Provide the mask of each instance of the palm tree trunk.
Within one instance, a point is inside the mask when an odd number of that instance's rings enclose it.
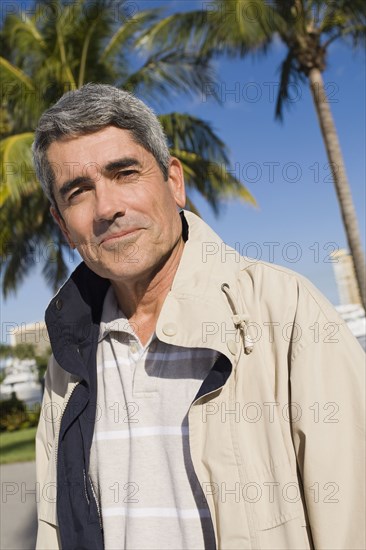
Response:
[[[366,312],[366,276],[365,263],[358,226],[356,214],[354,207],[350,188],[347,177],[343,158],[333,118],[325,91],[322,75],[319,69],[313,68],[309,73],[310,88],[317,113],[322,134],[331,168],[337,196],[346,233],[348,244],[354,265],[356,278],[360,296],[363,306]]]

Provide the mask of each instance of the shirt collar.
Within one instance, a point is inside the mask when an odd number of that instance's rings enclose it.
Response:
[[[112,286],[110,286],[106,294],[104,301],[100,325],[98,342],[101,342],[111,331],[123,332],[135,336],[133,329],[124,313],[120,309]]]

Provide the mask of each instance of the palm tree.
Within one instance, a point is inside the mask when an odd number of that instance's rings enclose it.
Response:
[[[76,0],[72,3],[61,0],[43,0],[36,3],[36,13],[29,17],[24,13],[8,15],[1,31],[4,47],[0,63],[0,74],[3,92],[0,106],[2,117],[0,149],[3,185],[0,194],[0,233],[2,288],[4,296],[15,290],[35,265],[40,262],[44,263],[43,274],[48,282],[55,290],[65,278],[68,270],[65,259],[66,245],[49,212],[49,206],[36,179],[32,165],[31,150],[34,129],[42,112],[68,90],[77,89],[87,82],[95,82],[112,84],[135,93],[148,101],[158,101],[178,93],[195,93],[200,91],[204,81],[213,77],[210,67],[210,55],[197,55],[182,42],[167,47],[151,48],[137,44],[137,40],[160,17],[156,9],[131,13],[131,3],[111,0]],[[254,199],[242,184],[221,166],[228,164],[228,150],[208,123],[187,114],[174,112],[159,116],[173,152],[183,163],[187,186],[199,191],[217,214],[222,197],[236,196],[255,205]],[[189,198],[188,205],[192,210],[197,210]]]
[[[330,166],[347,238],[353,261],[361,299],[366,311],[366,287],[365,264],[357,220],[335,124],[325,90],[322,74],[326,67],[329,47],[336,40],[349,41],[355,48],[366,41],[366,3],[362,0],[331,0],[327,1],[313,0],[219,0],[209,3],[207,10],[176,13],[155,23],[148,33],[142,34],[139,40],[153,48],[163,44],[167,47],[179,40],[195,43],[197,49],[203,56],[224,54],[243,57],[257,52],[265,54],[278,37],[286,47],[287,53],[281,65],[279,88],[275,112],[276,118],[282,120],[284,107],[290,99],[289,91],[291,84],[302,82],[309,84]]]

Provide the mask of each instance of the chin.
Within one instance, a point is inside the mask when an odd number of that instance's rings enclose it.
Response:
[[[119,281],[124,282],[131,280],[141,279],[145,278],[146,274],[151,273],[152,269],[147,266],[143,266],[137,263],[128,265],[127,263],[122,263],[118,266],[101,266],[97,269],[93,269],[93,267],[89,266],[92,270],[100,276],[109,280],[117,282]]]

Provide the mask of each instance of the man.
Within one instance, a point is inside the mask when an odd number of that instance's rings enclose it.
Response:
[[[197,216],[182,210],[185,203],[183,173],[179,161],[169,155],[164,134],[154,114],[134,96],[108,86],[90,84],[65,95],[41,117],[35,136],[34,157],[38,177],[51,203],[51,212],[72,249],[76,248],[84,260],[50,303],[45,314],[53,351],[46,377],[46,387],[37,438],[37,473],[41,491],[37,548],[92,549],[310,549],[364,549],[363,444],[364,353],[331,306],[307,280],[282,267],[248,260],[222,244],[218,236]]]

